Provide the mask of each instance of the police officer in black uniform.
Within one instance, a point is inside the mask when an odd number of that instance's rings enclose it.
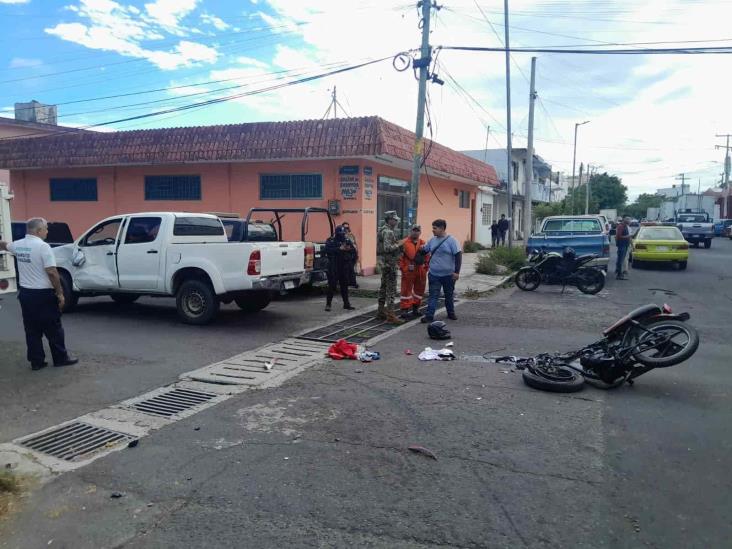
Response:
[[[56,268],[55,257],[50,247],[45,241],[48,234],[47,222],[40,217],[28,220],[25,238],[9,243],[0,241],[0,250],[12,253],[17,259],[20,286],[18,297],[21,305],[27,345],[27,358],[31,365],[32,370],[39,370],[47,366],[43,345],[43,335],[48,340],[55,367],[77,364],[78,360],[69,355],[65,346],[64,333],[61,321],[61,313],[65,302],[59,274]]]
[[[340,291],[343,301],[343,306],[345,310],[352,310],[356,308],[351,306],[349,298],[349,268],[352,272],[352,266],[351,259],[354,249],[351,243],[346,237],[345,229],[341,226],[336,226],[334,235],[326,240],[325,246],[325,250],[328,260],[327,278],[328,278],[327,298],[325,310],[330,311],[334,294],[337,286],[340,286]]]

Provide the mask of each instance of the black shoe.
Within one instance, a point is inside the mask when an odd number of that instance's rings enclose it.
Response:
[[[354,310],[357,309],[350,304],[344,304],[344,309],[347,310]]]
[[[429,323],[433,322],[434,319],[425,315],[420,320],[421,323]]]
[[[60,367],[73,365],[78,363],[80,359],[71,357],[67,357],[64,361],[54,363],[54,367]]]
[[[458,320],[458,319],[455,313],[448,313],[447,318],[451,320]]]
[[[399,316],[401,318],[405,320],[409,320],[413,318],[412,312],[404,310]]]
[[[331,310],[331,306],[330,304],[326,304],[325,309],[326,312],[330,312]]]
[[[39,364],[31,364],[31,369],[34,371],[40,370],[48,366],[48,363],[44,361],[45,362],[43,362]]]

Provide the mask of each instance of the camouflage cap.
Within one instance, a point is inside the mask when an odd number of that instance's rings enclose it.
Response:
[[[400,219],[398,215],[397,216],[397,212],[392,210],[393,211],[386,211],[384,215],[384,219],[387,221],[391,219],[396,219],[394,220],[400,221]]]

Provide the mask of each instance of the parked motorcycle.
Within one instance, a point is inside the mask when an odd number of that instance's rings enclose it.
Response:
[[[603,388],[614,388],[626,383],[632,385],[635,378],[656,368],[670,367],[689,359],[696,351],[699,345],[699,336],[696,330],[686,322],[691,316],[687,313],[675,314],[668,305],[647,304],[634,310],[603,331],[603,339],[573,352],[562,354],[541,354],[534,357],[517,357],[513,356],[493,357],[494,362],[511,363],[523,372],[523,380],[527,385],[537,389],[555,392],[574,392],[582,389],[584,381],[588,380]]]
[[[534,250],[529,257],[529,261],[532,265],[520,268],[515,277],[515,284],[524,291],[532,291],[538,288],[540,284],[561,284],[563,288],[569,285],[575,286],[582,292],[586,294],[596,294],[604,288],[605,282],[605,273],[601,269],[587,266],[591,261],[598,258],[599,254],[589,254],[577,256],[572,248],[566,248],[562,254],[540,250]]]

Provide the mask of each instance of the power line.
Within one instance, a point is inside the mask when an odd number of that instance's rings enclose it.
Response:
[[[724,46],[722,47],[701,47],[677,48],[610,49],[606,50],[594,49],[572,49],[538,48],[529,47],[511,48],[507,51],[515,53],[541,53],[574,54],[615,55],[649,55],[720,54],[732,54],[732,46]],[[506,48],[467,46],[441,46],[441,49],[457,51],[496,52],[506,53]]]

